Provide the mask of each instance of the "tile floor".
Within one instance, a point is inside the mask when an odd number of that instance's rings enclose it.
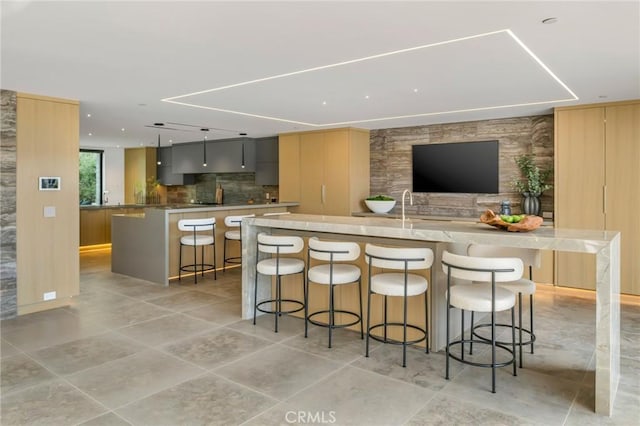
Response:
[[[384,425],[468,424],[509,425],[640,424],[640,298],[630,298],[622,307],[622,375],[613,417],[607,418],[593,414],[594,350],[594,299],[590,293],[539,286],[536,315],[538,342],[535,355],[527,354],[517,377],[502,369],[498,375],[497,394],[489,393],[490,371],[452,363],[452,380],[444,380],[444,354],[409,349],[407,369],[400,366],[401,348],[389,345],[374,344],[370,358],[363,358],[364,344],[354,332],[336,332],[333,349],[326,349],[326,330],[311,326],[309,338],[303,338],[303,321],[284,316],[279,334],[272,333],[272,316],[260,317],[257,327],[240,319],[240,272],[236,269],[193,285],[190,278],[166,288],[109,272],[109,251],[81,254],[81,294],[70,307],[23,316],[1,322],[1,425],[254,425],[297,424]]]

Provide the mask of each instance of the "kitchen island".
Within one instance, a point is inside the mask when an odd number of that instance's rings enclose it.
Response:
[[[255,271],[257,234],[261,232],[299,235],[306,236],[316,235],[321,238],[342,239],[347,238],[362,241],[369,239],[378,243],[386,241],[390,245],[422,243],[434,250],[435,258],[430,281],[432,319],[431,324],[431,346],[437,350],[442,348],[444,332],[444,316],[446,305],[442,296],[446,280],[440,261],[443,250],[460,251],[470,243],[485,244],[509,247],[519,247],[594,254],[597,272],[596,295],[596,342],[595,406],[598,413],[610,416],[619,381],[620,361],[620,233],[612,231],[579,230],[544,227],[528,233],[510,233],[479,223],[389,219],[385,218],[328,216],[291,214],[279,217],[260,217],[245,219],[242,230],[243,246],[243,318],[253,317]],[[262,300],[268,296],[268,277],[258,276],[259,292],[258,298]]]
[[[184,204],[148,207],[139,212],[128,214],[116,214],[112,216],[111,231],[111,267],[112,271],[168,286],[170,279],[178,276],[178,259],[180,234],[176,225],[180,219],[216,217],[216,265],[221,270],[225,227],[224,217],[230,215],[261,215],[265,213],[286,212],[289,207],[296,206],[298,203],[273,203],[269,204],[198,205]],[[191,253],[185,253],[185,262],[191,262]],[[229,245],[233,253],[240,254],[240,249]]]

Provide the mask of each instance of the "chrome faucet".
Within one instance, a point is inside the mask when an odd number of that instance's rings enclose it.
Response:
[[[404,227],[405,217],[405,196],[408,192],[410,200],[410,205],[413,205],[413,198],[411,190],[405,189],[402,194],[402,223]]]

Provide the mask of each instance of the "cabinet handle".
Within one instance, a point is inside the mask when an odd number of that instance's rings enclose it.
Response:
[[[321,185],[321,203],[324,204],[325,202],[325,184]]]
[[[603,213],[606,214],[607,198],[607,194],[606,185],[604,185],[603,188]]]

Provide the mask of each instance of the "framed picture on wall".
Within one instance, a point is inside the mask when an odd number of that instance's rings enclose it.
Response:
[[[48,191],[53,190],[60,190],[61,186],[61,178],[59,177],[39,177],[39,190],[43,191],[46,190]]]

